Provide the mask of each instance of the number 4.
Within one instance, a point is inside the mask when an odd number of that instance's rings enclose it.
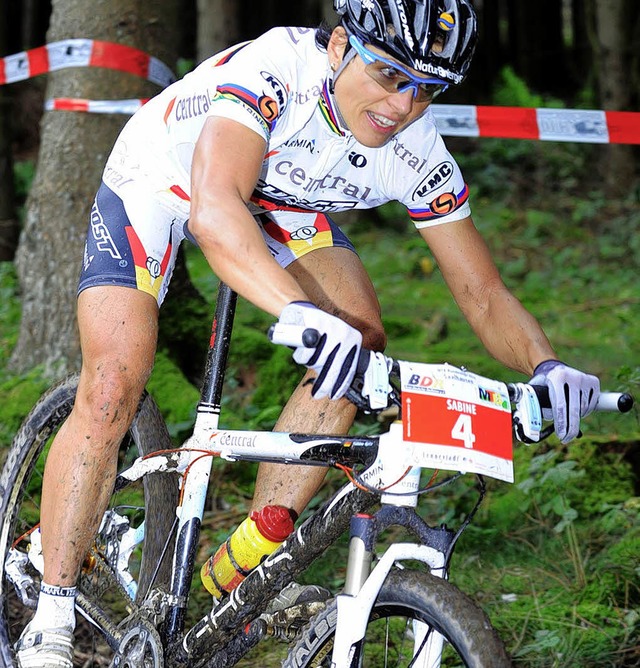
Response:
[[[471,415],[462,413],[459,416],[451,432],[451,437],[456,440],[460,440],[464,442],[464,447],[469,448],[473,448],[476,438],[473,432],[472,419]]]

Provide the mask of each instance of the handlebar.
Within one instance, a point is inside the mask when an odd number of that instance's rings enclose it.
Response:
[[[633,396],[627,393],[611,392],[601,392],[598,399],[596,410],[601,411],[627,413],[633,408],[634,402]],[[551,408],[551,403],[547,386],[532,386],[540,403],[541,408]],[[506,385],[510,388],[510,383]]]
[[[294,348],[302,346],[309,348],[315,347],[319,341],[320,335],[317,330],[296,325],[276,323],[270,327],[268,334],[270,339],[274,343]],[[633,398],[629,393],[607,392],[601,392],[599,398],[596,410],[626,413],[630,411],[635,403]],[[363,378],[372,357],[375,353],[366,349],[361,349],[357,366],[356,374],[349,397],[352,401],[362,388]],[[536,394],[541,408],[550,408],[551,405],[547,386],[531,386]],[[517,401],[519,398],[516,383],[507,383],[512,401]],[[387,357],[389,369],[391,367],[390,377],[398,377],[398,370],[396,362],[391,358]]]

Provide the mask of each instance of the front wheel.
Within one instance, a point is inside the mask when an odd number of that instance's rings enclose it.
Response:
[[[448,582],[421,571],[393,570],[387,578],[374,604],[358,658],[351,665],[366,668],[390,667],[443,668],[465,667],[472,668],[506,668],[512,665],[503,645],[485,614],[464,594]],[[335,600],[323,611],[313,618],[283,664],[283,668],[330,668],[337,621],[337,609]],[[441,655],[432,648],[438,643],[437,631],[444,639]]]
[[[134,483],[114,493],[95,544],[86,559],[78,585],[78,623],[75,636],[76,653],[74,666],[108,666],[112,652],[126,629],[119,625],[137,610],[149,587],[158,588],[164,585],[171,565],[159,560],[169,536],[177,494],[177,480],[166,476],[145,476],[143,483]],[[32,613],[39,593],[41,566],[39,539],[40,497],[44,464],[51,441],[72,410],[79,378],[74,374],[44,393],[15,436],[0,477],[0,668],[14,668],[16,664],[12,648]],[[151,397],[144,393],[131,426],[120,447],[118,464],[120,469],[125,468],[138,456],[171,447],[171,440],[159,411]]]

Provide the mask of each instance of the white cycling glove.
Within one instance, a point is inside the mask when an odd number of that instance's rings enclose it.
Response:
[[[354,377],[362,342],[362,334],[342,320],[320,309],[308,302],[292,302],[282,310],[279,320],[280,324],[295,325],[316,330],[320,336],[318,343],[314,348],[300,346],[295,348],[293,358],[296,362],[314,370],[318,374],[312,389],[312,396],[318,399],[328,397],[332,399],[338,399],[346,393]]]
[[[580,419],[590,413],[596,408],[600,392],[600,383],[597,377],[579,371],[557,360],[548,360],[538,364],[528,384],[548,386],[551,409],[543,409],[543,419],[548,420],[553,420],[556,433],[560,439],[562,443],[567,443],[579,434]]]

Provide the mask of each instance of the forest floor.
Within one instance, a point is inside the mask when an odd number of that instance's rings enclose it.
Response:
[[[583,437],[565,446],[553,437],[542,445],[515,445],[515,484],[492,481],[480,512],[462,537],[453,560],[451,579],[485,608],[514,657],[515,665],[530,668],[640,667],[640,422],[638,409],[625,416],[597,414],[584,421]],[[474,200],[474,218],[491,248],[507,285],[541,322],[563,361],[601,376],[604,389],[630,391],[640,397],[640,242],[637,200],[627,207],[613,205],[597,195],[583,201],[565,197],[554,209],[533,203],[517,208],[491,198],[489,185],[481,183]],[[489,357],[461,316],[431,255],[409,225],[396,225],[405,215],[390,204],[379,217],[363,214],[345,226],[377,288],[389,341],[388,353],[396,358],[429,362],[447,361],[483,375],[504,380],[524,380]],[[298,374],[287,350],[269,345],[264,334],[272,319],[241,301],[233,340],[222,426],[271,427]],[[37,371],[14,376],[5,367],[18,333],[19,294],[13,266],[0,265],[0,453],[9,446],[12,434],[48,381]],[[202,562],[245,516],[253,490],[255,465],[216,462],[198,563]],[[149,385],[177,441],[187,433],[193,421],[197,393],[162,349]],[[470,479],[421,500],[421,513],[435,523],[457,524],[469,507],[475,489]],[[343,540],[305,574],[305,582],[320,582],[338,591],[344,578],[345,544]],[[190,248],[187,259],[192,279],[203,295],[214,296],[216,282],[199,252]],[[310,507],[315,507],[344,481],[341,473],[332,472]],[[278,666],[280,649],[251,656],[244,665]],[[208,601],[196,581],[193,590],[194,616],[205,612]],[[364,431],[381,428],[363,418],[354,429]]]

